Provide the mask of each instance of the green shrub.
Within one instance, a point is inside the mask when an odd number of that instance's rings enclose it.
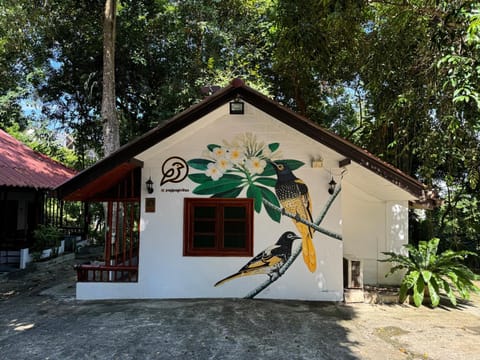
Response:
[[[437,255],[439,240],[438,238],[434,238],[429,241],[419,241],[418,248],[409,244],[404,246],[410,251],[408,255],[397,254],[392,252],[385,252],[388,258],[380,261],[393,263],[394,265],[386,276],[388,276],[400,270],[406,270],[400,286],[399,300],[402,304],[408,295],[412,295],[414,303],[418,308],[423,303],[425,294],[429,295],[432,307],[438,306],[441,292],[445,293],[453,305],[457,306],[456,294],[458,294],[464,299],[468,300],[471,292],[479,292],[480,290],[472,281],[478,280],[479,276],[475,274],[466,266],[462,262],[468,256],[478,256],[474,253],[469,251],[459,251],[447,250],[442,253]]]
[[[62,232],[55,227],[50,225],[38,225],[38,227],[33,231],[34,243],[31,250],[36,251],[41,251],[45,249],[53,248],[56,249],[60,245],[60,241],[62,237]]]

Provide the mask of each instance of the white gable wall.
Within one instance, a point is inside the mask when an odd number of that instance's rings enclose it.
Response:
[[[223,140],[230,142],[238,135],[249,133],[255,134],[258,142],[272,143],[278,141],[283,158],[303,161],[306,165],[295,171],[296,176],[304,180],[309,187],[315,214],[319,212],[328,195],[327,184],[330,179],[328,173],[323,169],[314,169],[310,167],[311,158],[329,150],[321,148],[319,144],[247,104],[245,115],[228,115],[228,104],[203,119],[170,138],[169,142],[159,144],[143,154],[140,159],[144,161],[144,176],[156,179],[157,212],[141,214],[146,224],[142,233],[140,261],[149,269],[154,269],[158,276],[151,276],[151,272],[142,272],[140,281],[144,283],[151,293],[151,297],[243,297],[267,279],[266,275],[260,275],[245,277],[228,282],[220,287],[213,287],[214,283],[224,277],[235,272],[250,259],[245,257],[183,257],[183,197],[196,197],[191,191],[198,185],[187,179],[180,184],[164,184],[164,192],[159,191],[159,180],[162,176],[161,165],[169,156],[179,156],[187,160],[201,157],[208,144],[222,144]],[[256,297],[322,300],[341,300],[343,296],[341,270],[342,242],[316,234],[314,239],[317,250],[318,269],[314,274],[310,273],[303,262],[301,255],[281,278]],[[263,208],[261,213],[255,213],[254,224],[254,255],[273,244],[283,232],[296,229],[291,219],[283,217],[280,224],[271,221]],[[331,230],[341,233],[340,223],[331,220],[340,216],[340,200],[332,209],[324,225],[335,227]],[[186,192],[166,192],[180,188],[190,190]],[[159,262],[157,257],[151,254],[162,254],[163,261]],[[156,238],[156,241],[145,244],[145,239]],[[159,233],[165,234],[165,239],[160,239]],[[199,172],[191,169],[192,173]]]
[[[245,115],[229,115],[226,104],[136,157],[144,162],[142,184],[150,177],[154,182],[154,194],[147,194],[142,187],[139,269],[139,281],[133,284],[77,283],[77,295],[78,299],[135,298],[243,297],[267,279],[266,275],[248,276],[230,281],[219,287],[212,286],[217,281],[241,268],[251,258],[243,257],[183,257],[183,206],[185,197],[197,197],[192,191],[197,185],[187,178],[179,183],[167,183],[160,187],[163,162],[174,155],[187,161],[196,158],[201,158],[208,144],[222,145],[223,140],[232,141],[236,135],[251,133],[255,135],[258,142],[279,143],[282,156],[278,159],[296,159],[306,164],[293,172],[307,184],[312,199],[314,219],[318,217],[330,196],[327,191],[332,174],[340,184],[338,164],[342,156],[248,104]],[[344,181],[343,193],[335,200],[321,227],[345,237],[343,242],[317,232],[313,235],[317,256],[317,271],[310,273],[300,255],[283,276],[255,297],[266,298],[339,301],[343,299],[342,259],[344,254],[350,252],[368,260],[367,279],[379,274],[372,262],[381,244],[399,244],[394,230],[387,237],[386,226],[394,227],[395,219],[386,213],[386,203],[373,198]],[[291,230],[298,233],[291,219],[284,217],[277,223],[270,219],[263,208],[261,212],[254,215],[254,255],[273,244],[283,232]],[[145,212],[145,197],[155,197],[156,211],[152,213]],[[322,156],[324,163],[323,168],[311,168],[311,160]],[[390,203],[390,207],[397,209],[396,204]],[[199,173],[194,169],[190,169],[190,173]],[[245,197],[245,190],[238,196]]]

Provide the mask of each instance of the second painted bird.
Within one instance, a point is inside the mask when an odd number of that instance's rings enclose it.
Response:
[[[281,268],[290,257],[293,243],[297,239],[301,237],[290,231],[283,233],[276,243],[255,256],[237,272],[224,278],[216,283],[214,286],[218,286],[223,284],[228,281],[241,277],[260,274],[266,274],[270,276]]]

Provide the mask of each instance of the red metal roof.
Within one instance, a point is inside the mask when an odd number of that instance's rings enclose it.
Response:
[[[31,149],[7,133],[0,129],[0,186],[23,187],[42,189],[53,189],[74,176],[77,172],[46,156]]]

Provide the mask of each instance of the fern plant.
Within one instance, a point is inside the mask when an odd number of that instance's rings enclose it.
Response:
[[[474,273],[465,265],[461,262],[468,256],[478,256],[474,253],[469,251],[459,251],[447,250],[437,255],[439,240],[438,238],[434,238],[429,241],[420,241],[417,247],[409,244],[405,246],[410,254],[406,255],[398,254],[391,252],[383,252],[388,258],[380,261],[393,263],[394,265],[386,276],[388,276],[400,270],[406,270],[400,286],[399,300],[402,304],[408,295],[412,294],[414,305],[418,307],[424,302],[425,294],[429,295],[432,307],[438,306],[440,301],[440,295],[443,291],[454,306],[457,305],[456,293],[462,298],[468,300],[471,292],[479,292],[480,288],[475,285],[473,281],[478,280],[479,276]]]

